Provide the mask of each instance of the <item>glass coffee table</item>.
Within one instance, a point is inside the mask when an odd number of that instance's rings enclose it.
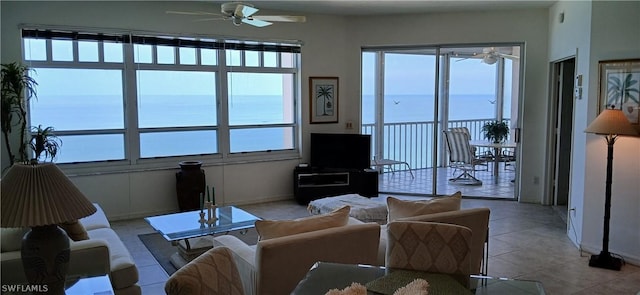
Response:
[[[342,289],[356,282],[368,287],[368,295],[390,294],[394,292],[375,292],[376,288],[368,284],[384,277],[390,273],[383,267],[363,265],[318,262],[312,266],[306,277],[300,281],[292,295],[321,295],[332,289]],[[429,275],[424,275],[434,280],[426,279],[430,285],[429,294],[463,294],[467,295],[508,294],[518,294],[541,295],[545,294],[544,288],[540,282],[534,281],[478,276],[474,275],[470,276],[470,289],[465,288],[455,280],[443,278],[443,274],[433,276]],[[402,281],[398,280],[390,280],[385,287],[393,289],[393,284]],[[397,286],[403,286],[412,279]],[[458,286],[451,286],[452,282]]]
[[[213,244],[210,237],[217,234],[225,234],[232,231],[243,230],[245,231],[254,227],[255,221],[262,219],[234,206],[222,206],[215,209],[217,219],[214,223],[210,224],[200,222],[200,210],[191,211],[148,217],[144,219],[168,241],[177,247],[177,252],[172,255],[171,260],[172,264],[177,268],[179,268],[204,252],[211,248]],[[205,209],[205,218],[207,218]]]

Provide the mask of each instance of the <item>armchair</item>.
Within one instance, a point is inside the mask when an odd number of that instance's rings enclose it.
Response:
[[[233,236],[228,235],[218,236],[213,239],[214,247],[223,246],[231,248],[243,283],[243,288],[247,294],[273,295],[290,294],[294,289],[299,281],[304,278],[312,265],[317,261],[358,264],[376,264],[379,243],[380,227],[377,223],[366,223],[354,224],[350,223],[346,225],[258,241],[257,245],[250,246]]]

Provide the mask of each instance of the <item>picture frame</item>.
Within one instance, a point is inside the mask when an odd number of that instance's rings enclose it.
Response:
[[[627,60],[607,60],[599,62],[599,86],[598,113],[602,112],[605,108],[611,107],[622,110],[625,115],[636,129],[640,129],[640,59],[629,59]]]
[[[338,123],[339,83],[339,77],[309,77],[309,91],[310,113],[310,124],[334,123]]]

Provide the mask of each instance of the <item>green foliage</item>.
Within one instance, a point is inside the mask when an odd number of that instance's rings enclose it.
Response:
[[[59,149],[63,142],[54,134],[54,127],[47,127],[43,129],[41,125],[36,126],[38,127],[32,127],[32,137],[29,143],[32,149],[35,153],[35,158],[31,161],[40,161],[40,158],[43,152],[45,161],[48,157],[52,162],[57,155]]]
[[[620,108],[622,108],[622,105],[630,100],[634,101],[636,103],[640,103],[640,92],[637,85],[639,80],[633,80],[631,72],[622,79],[616,75],[610,75],[608,78],[608,82],[609,86],[607,90],[608,104],[613,105],[620,103]]]
[[[497,143],[501,142],[507,138],[509,132],[509,128],[507,123],[503,121],[492,121],[494,122],[489,122],[482,126],[482,130],[485,134],[485,138],[492,142]]]
[[[1,128],[5,141],[11,164],[16,161],[23,162],[27,160],[27,149],[26,132],[27,118],[26,105],[31,97],[37,97],[35,88],[38,84],[33,78],[29,76],[30,69],[22,64],[15,62],[14,63],[2,64],[1,73]],[[20,145],[17,157],[14,155],[10,144],[9,135],[17,124],[20,134]]]

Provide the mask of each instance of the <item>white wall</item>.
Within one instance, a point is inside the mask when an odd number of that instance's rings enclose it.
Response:
[[[571,169],[569,200],[568,207],[577,209],[571,213],[568,222],[570,231],[568,236],[577,246],[582,238],[582,220],[584,216],[584,211],[585,157],[585,145],[586,135],[583,131],[587,125],[587,112],[590,102],[590,90],[587,81],[591,80],[589,71],[590,57],[591,3],[587,1],[560,1],[549,9],[549,61],[557,61],[574,55],[576,59],[576,75],[583,75],[583,99],[574,101],[574,112]],[[564,12],[564,21],[560,24],[559,17]]]
[[[640,180],[640,137],[620,137],[614,146],[612,197],[609,246],[610,252],[622,255],[634,264],[640,264]],[[590,102],[588,115],[590,123],[597,115],[598,87],[598,61],[606,60],[640,58],[640,1],[622,2],[606,2],[594,1],[592,11],[590,71],[592,73],[589,80]],[[602,243],[603,226],[606,155],[606,146],[601,136],[588,134],[586,146],[586,164],[584,212],[586,217],[583,222],[583,234],[582,247],[593,252],[600,252]]]
[[[639,58],[640,54],[640,2],[612,2],[560,1],[549,10],[550,38],[549,45],[550,61],[558,60],[577,53],[576,66],[576,74],[583,74],[583,100],[576,100],[574,108],[574,126],[571,175],[570,208],[576,208],[575,213],[569,214],[574,225],[568,229],[567,236],[587,251],[598,254],[602,247],[606,156],[606,144],[601,136],[586,134],[582,131],[597,115],[599,83],[598,61],[605,60]],[[610,252],[622,255],[627,261],[636,264],[640,264],[640,181],[640,138],[620,137],[614,147],[612,201],[610,224],[611,228],[609,246]],[[558,15],[561,11],[565,13],[565,23],[558,23]]]
[[[403,16],[365,17],[350,18],[307,14],[307,22],[303,24],[278,24],[264,28],[245,26],[235,27],[229,22],[191,22],[189,17],[166,15],[165,10],[194,10],[217,11],[217,6],[201,2],[92,2],[13,2],[1,1],[2,59],[3,63],[20,60],[20,38],[18,25],[22,23],[84,27],[107,28],[174,33],[233,36],[260,39],[296,39],[304,41],[302,49],[301,102],[303,159],[308,158],[308,135],[312,132],[357,132],[358,128],[345,130],[345,121],[359,122],[360,114],[360,47],[364,45],[399,44],[423,44],[493,42],[524,42],[526,51],[523,126],[523,165],[521,201],[540,203],[546,183],[533,184],[534,177],[542,179],[545,146],[547,141],[541,122],[546,122],[547,97],[547,11],[542,9],[524,11],[476,12]],[[147,172],[126,172],[102,174],[98,171],[72,176],[73,180],[91,200],[102,204],[110,218],[127,218],[174,210],[177,206],[175,187],[176,165]],[[222,195],[226,204],[252,203],[292,197],[292,169],[301,159],[289,159],[272,162],[218,165],[213,162],[205,168],[208,183],[216,187],[217,195]],[[308,124],[308,76],[336,76],[340,78],[339,124]]]

